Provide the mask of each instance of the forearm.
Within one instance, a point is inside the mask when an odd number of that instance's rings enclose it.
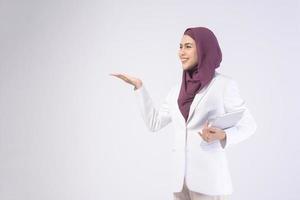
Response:
[[[140,84],[141,87],[134,90],[136,96],[137,102],[139,106],[142,116],[146,124],[150,131],[155,132],[166,126],[172,120],[169,109],[169,101],[170,91],[169,93],[162,104],[158,107],[155,106],[150,95],[145,87],[145,85],[141,86]]]

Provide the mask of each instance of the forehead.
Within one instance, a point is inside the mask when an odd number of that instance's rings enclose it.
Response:
[[[183,35],[181,40],[181,44],[189,43],[194,44],[195,44],[195,42],[193,38],[188,35]]]

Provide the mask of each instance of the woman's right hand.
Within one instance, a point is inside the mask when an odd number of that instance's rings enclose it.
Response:
[[[142,81],[139,79],[128,75],[123,73],[110,73],[110,75],[114,76],[121,79],[126,82],[136,87],[133,89],[135,90],[141,87],[142,85]]]

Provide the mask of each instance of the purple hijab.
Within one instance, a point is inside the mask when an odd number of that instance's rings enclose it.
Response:
[[[222,53],[220,48],[216,37],[212,31],[207,28],[203,27],[195,27],[191,28],[187,28],[183,34],[188,35],[194,39],[196,44],[198,61],[197,65],[191,69],[187,70],[183,70],[181,87],[179,95],[177,102],[180,110],[186,121],[188,117],[191,104],[196,94],[211,81],[215,74],[215,69],[219,67],[222,60]]]

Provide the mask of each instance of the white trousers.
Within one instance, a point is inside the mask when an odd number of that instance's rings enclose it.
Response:
[[[189,190],[186,185],[185,179],[184,178],[184,183],[183,188],[181,192],[174,192],[173,194],[174,200],[229,200],[229,195],[221,195],[213,196],[200,193],[192,191]]]

